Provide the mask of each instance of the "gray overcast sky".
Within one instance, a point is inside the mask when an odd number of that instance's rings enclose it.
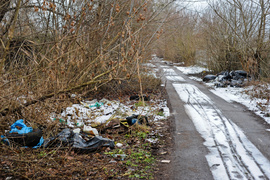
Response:
[[[196,10],[204,9],[207,5],[207,4],[206,0],[179,0],[177,4],[179,4],[181,6],[187,6],[187,9]]]

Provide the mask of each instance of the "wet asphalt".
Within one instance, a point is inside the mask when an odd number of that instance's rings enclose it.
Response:
[[[192,121],[186,113],[183,103],[172,85],[175,82],[167,80],[165,77],[162,78],[168,95],[168,100],[172,118],[172,124],[174,143],[173,152],[171,152],[171,165],[170,163],[171,172],[170,179],[181,180],[212,180],[213,178],[207,161],[205,157],[208,153],[208,149],[203,144],[204,140],[197,131]],[[263,119],[247,109],[247,108],[240,104],[234,103],[229,103],[212,93],[203,83],[192,80],[186,75],[173,66],[167,67],[173,69],[179,76],[183,77],[186,81],[177,83],[182,83],[195,85],[198,88],[212,100],[226,118],[234,122],[237,126],[241,128],[244,133],[247,137],[268,160],[270,160],[270,132],[265,129],[270,129],[270,125],[266,123]],[[156,62],[155,65],[161,69],[159,65],[168,66],[161,62]]]

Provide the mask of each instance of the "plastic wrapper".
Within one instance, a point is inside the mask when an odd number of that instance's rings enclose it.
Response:
[[[103,148],[104,147],[110,147],[112,150],[115,146],[114,141],[100,136],[96,136],[89,138],[90,137],[86,134],[81,134],[73,133],[73,131],[69,129],[65,129],[62,131],[56,136],[45,140],[44,145],[43,145],[45,148],[50,147],[70,147],[80,152],[91,152],[96,151]]]

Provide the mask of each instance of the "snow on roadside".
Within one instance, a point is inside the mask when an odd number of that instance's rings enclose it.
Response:
[[[236,102],[241,104],[245,106],[250,110],[255,112],[255,113],[261,117],[269,124],[270,124],[270,117],[265,117],[265,114],[270,114],[270,105],[269,103],[266,107],[264,113],[257,104],[266,104],[267,100],[265,99],[254,98],[243,92],[246,90],[250,90],[254,87],[252,86],[251,86],[243,88],[228,87],[224,88],[216,88],[214,84],[215,83],[210,82],[205,84],[213,89],[210,91],[223,99],[228,102]],[[196,66],[192,66],[188,67],[176,67],[185,74],[195,74],[208,70],[202,67]],[[203,80],[200,78],[196,78],[198,77],[191,76],[190,79],[201,82]]]
[[[175,66],[176,68],[185,74],[196,74],[200,73],[204,71],[208,71],[208,69],[203,67],[197,66],[182,67],[179,67]]]
[[[251,98],[248,94],[244,93],[245,90],[253,88],[250,85],[250,87],[244,88],[236,88],[232,87],[222,88],[215,88],[210,91],[228,102],[237,102],[244,105],[250,110],[254,112],[261,117],[269,124],[270,124],[270,117],[265,117],[265,114],[270,113],[270,105],[267,105],[265,111],[266,112],[263,112],[258,104],[265,104],[267,103],[267,99]]]
[[[166,79],[170,81],[180,81],[185,82],[186,81],[183,77],[179,76],[166,76]]]
[[[194,76],[190,76],[189,78],[196,81],[201,82],[202,82],[202,79]]]
[[[176,73],[173,69],[167,68],[163,68],[164,75],[176,76],[177,74]]]

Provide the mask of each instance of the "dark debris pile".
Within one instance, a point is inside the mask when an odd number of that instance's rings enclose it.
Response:
[[[213,82],[215,83],[215,87],[225,87],[229,86],[234,87],[243,87],[251,78],[246,71],[242,70],[236,70],[234,71],[229,72],[227,71],[223,71],[219,73],[216,75],[212,75],[210,74],[203,77],[203,81],[206,82]]]

